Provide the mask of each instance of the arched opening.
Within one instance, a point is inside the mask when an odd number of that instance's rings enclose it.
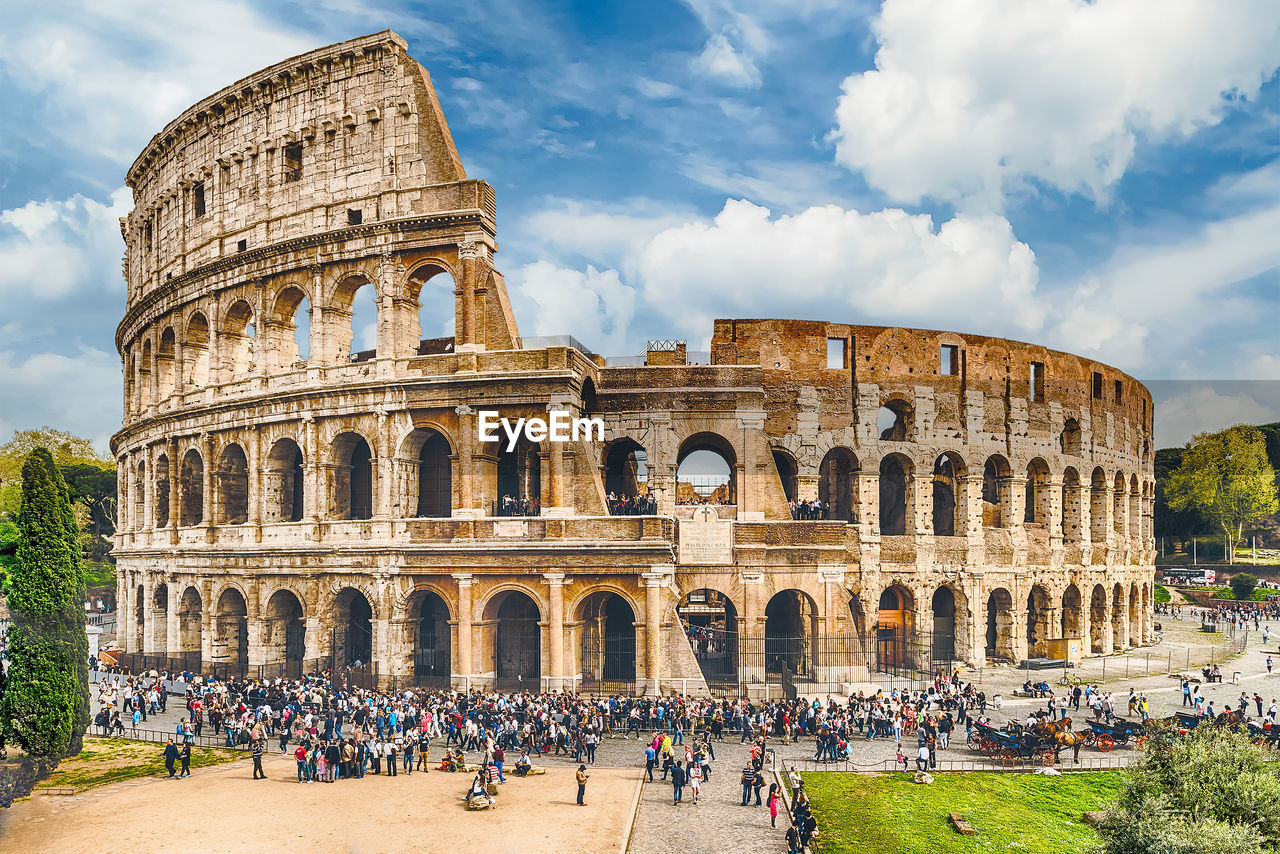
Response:
[[[153,650],[168,652],[167,634],[169,601],[169,591],[168,584],[162,583],[157,585],[152,598],[152,612],[151,629]]]
[[[909,646],[915,631],[914,615],[915,609],[914,598],[908,589],[900,585],[894,584],[883,591],[879,598],[876,635],[876,660],[878,669],[883,670],[904,666],[911,661]]]
[[[439,432],[426,428],[418,428],[410,435],[409,448],[414,462],[410,468],[416,468],[416,477],[411,478],[413,489],[412,503],[415,517],[446,518],[452,516],[452,450],[447,439]]]
[[[1050,517],[1049,469],[1046,462],[1038,457],[1029,462],[1027,469],[1027,480],[1025,491],[1024,523],[1042,525],[1046,525]]]
[[[1069,417],[1064,423],[1063,429],[1060,435],[1060,447],[1063,454],[1070,456],[1080,456],[1082,447],[1082,433],[1078,420]]]
[[[1063,538],[1065,543],[1074,544],[1082,542],[1083,534],[1083,504],[1081,498],[1080,478],[1077,470],[1072,467],[1067,467],[1064,472],[1062,490],[1063,524]]]
[[[1090,651],[1095,654],[1100,654],[1104,652],[1104,640],[1106,628],[1106,592],[1101,584],[1096,584],[1092,590],[1090,605]]]
[[[911,468],[910,462],[900,455],[894,454],[886,457],[881,461],[879,481],[879,513],[880,533],[885,536],[905,535],[907,531],[907,500],[908,480]]]
[[[152,387],[153,354],[151,342],[147,339],[142,346],[137,378],[139,397],[139,404],[143,409],[153,404]]]
[[[248,302],[244,300],[237,300],[231,305],[226,314],[220,334],[219,344],[222,352],[222,368],[225,380],[238,379],[247,376],[253,368],[256,331],[253,312]]]
[[[983,526],[988,527],[1005,527],[1010,523],[1011,493],[1011,469],[1007,460],[1002,455],[994,455],[985,460],[983,476]]]
[[[188,322],[182,350],[183,370],[186,385],[192,387],[205,387],[208,383],[210,328],[204,313],[195,312]]]
[[[147,621],[147,602],[145,589],[141,584],[136,588],[134,605],[135,615],[135,625],[134,650],[140,652],[145,648],[144,641],[146,634],[145,630]]]
[[[796,502],[797,486],[797,466],[793,457],[786,451],[779,449],[773,449],[772,454],[773,459],[787,502]]]
[[[364,276],[354,276],[344,279],[336,288],[332,302],[325,312],[326,317],[332,316],[336,364],[365,361],[377,357],[377,330],[379,321],[376,288]]]
[[[448,606],[440,595],[432,591],[426,591],[422,595],[417,607],[413,612],[415,637],[414,642],[414,667],[415,681],[418,686],[439,690],[448,689],[451,683],[452,639]]]
[[[1127,492],[1126,481],[1123,474],[1118,472],[1115,476],[1112,490],[1113,512],[1113,529],[1117,536],[1118,543],[1122,548],[1127,518],[1126,497]]]
[[[134,504],[133,527],[136,530],[146,529],[146,508],[145,504],[146,492],[146,468],[145,461],[139,461],[136,470],[136,476],[134,484]]]
[[[701,433],[690,437],[682,444],[677,459],[677,488],[676,503],[681,505],[698,504],[734,505],[736,501],[736,455],[732,445],[721,436],[711,433]]]
[[[1013,601],[1010,592],[1003,588],[995,588],[989,596],[987,606],[986,646],[988,660],[1013,662],[1016,657],[1014,646],[1014,632]]]
[[[374,463],[369,443],[357,433],[341,433],[333,442],[334,478],[333,500],[335,518],[347,520],[360,520],[372,518],[373,513],[373,469]]]
[[[730,597],[716,590],[703,588],[691,591],[683,597],[677,608],[677,613],[706,681],[717,685],[736,684],[738,676],[738,621],[736,609]]]
[[[956,659],[963,659],[968,653],[967,633],[968,629],[967,604],[964,594],[947,584],[934,591],[931,602],[932,622],[931,645],[931,660],[934,665],[944,665],[950,672]]]
[[[532,442],[522,436],[510,451],[506,442],[502,443],[497,456],[497,494],[500,502],[496,510],[498,516],[540,516],[542,487],[541,476],[541,444]]]
[[[284,676],[291,679],[301,678],[305,651],[305,640],[306,626],[303,608],[297,596],[290,590],[277,590],[268,600],[264,622],[262,642],[266,651],[266,663],[280,665]]]
[[[1063,593],[1061,619],[1061,637],[1066,638],[1075,638],[1079,639],[1083,637],[1082,612],[1082,598],[1079,588],[1074,584],[1070,584]]]
[[[265,482],[264,509],[267,522],[297,522],[302,520],[304,512],[304,459],[300,447],[293,439],[285,438],[277,441],[272,447],[268,456]]]
[[[632,439],[624,438],[612,443],[606,452],[604,464],[605,489],[611,515],[634,515],[657,512],[648,500],[648,472],[647,454],[644,448]]]
[[[180,525],[186,527],[198,525],[203,521],[204,487],[203,461],[197,450],[191,449],[184,455],[179,474],[180,504]]]
[[[585,599],[580,608],[581,632],[581,670],[583,686],[587,690],[628,691],[634,687],[636,676],[636,620],[634,610],[626,598],[616,593],[603,591],[592,594]]]
[[[264,332],[270,342],[269,352],[272,362],[271,367],[273,371],[290,371],[305,367],[310,353],[310,328],[311,322],[310,303],[305,293],[298,287],[290,286],[282,289],[277,296]]]
[[[1026,616],[1028,653],[1029,657],[1044,658],[1048,656],[1051,630],[1050,619],[1050,602],[1047,590],[1039,584],[1033,586],[1027,600],[1027,612]]]
[[[452,352],[455,338],[456,302],[455,281],[448,271],[438,265],[426,264],[415,269],[408,279],[408,291],[413,299],[414,316],[417,322],[417,331],[410,337],[415,344],[415,355],[428,355]]]
[[[877,415],[877,428],[880,441],[909,441],[912,433],[913,409],[910,403],[901,399],[891,399],[879,408]]]
[[[965,503],[962,499],[963,495],[963,479],[965,475],[965,467],[962,459],[954,452],[946,452],[938,457],[935,463],[933,475],[932,514],[933,532],[935,536],[954,536],[965,533]]]
[[[338,665],[357,667],[369,664],[373,658],[373,613],[369,600],[361,591],[348,587],[340,591],[335,600],[332,645],[333,653]]]
[[[1142,538],[1141,509],[1141,503],[1139,486],[1137,476],[1131,475],[1128,496],[1129,497],[1127,510],[1128,516],[1128,536],[1131,542],[1136,544],[1140,543]]]
[[[127,349],[123,357],[124,367],[124,410],[126,415],[136,412],[137,408],[136,393],[137,389],[136,376],[136,355],[132,349]]]
[[[156,372],[158,397],[161,401],[173,394],[180,384],[180,380],[177,376],[175,356],[176,348],[176,337],[173,327],[165,327],[161,335],[156,357]]]
[[[232,675],[243,675],[247,670],[248,650],[247,611],[245,599],[238,589],[228,586],[219,597],[216,604],[213,646],[213,661],[227,665]]]
[[[1091,478],[1090,505],[1091,527],[1091,542],[1096,547],[1106,545],[1108,539],[1107,512],[1108,506],[1108,489],[1107,480],[1102,468],[1098,467],[1093,472]]]
[[[218,520],[220,524],[236,525],[245,523],[248,518],[248,467],[245,452],[238,444],[230,444],[220,453],[217,471]]]
[[[163,529],[169,525],[170,517],[170,480],[169,461],[167,455],[160,455],[156,460],[153,473],[154,483],[154,505],[153,514],[154,524],[157,529]]]
[[[765,661],[766,673],[781,674],[785,671],[799,677],[808,678],[813,675],[813,647],[816,635],[817,609],[812,599],[801,591],[792,589],[778,592],[767,603],[765,611]]]
[[[1127,613],[1125,588],[1119,583],[1115,583],[1112,592],[1112,621],[1113,651],[1118,651],[1126,646],[1127,634],[1125,628]]]
[[[179,651],[187,655],[189,662],[191,654],[198,656],[202,648],[201,641],[202,604],[199,592],[193,585],[185,589],[179,601],[178,619],[179,625],[179,634],[178,639]],[[199,670],[199,663],[197,659],[194,667],[188,663],[188,669]]]
[[[537,603],[522,591],[506,591],[491,600],[485,610],[496,623],[493,654],[494,658],[495,688],[538,690],[540,684],[542,643],[539,622],[541,616]]]
[[[1140,595],[1137,583],[1131,584],[1128,605],[1128,632],[1127,645],[1131,647],[1139,646],[1142,642],[1140,624]]]
[[[826,509],[827,518],[852,523],[857,521],[854,484],[859,465],[857,458],[849,448],[837,447],[830,450],[824,457],[819,468],[818,497]]]

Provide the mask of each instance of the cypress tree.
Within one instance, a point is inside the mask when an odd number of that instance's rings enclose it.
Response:
[[[83,607],[85,585],[79,550],[79,534],[63,478],[47,449],[39,448],[29,453],[22,467],[22,494],[18,517],[19,537],[7,600],[13,619],[9,634],[10,677],[0,704],[0,722],[7,736],[32,756],[56,760],[79,751],[88,722],[87,645]]]

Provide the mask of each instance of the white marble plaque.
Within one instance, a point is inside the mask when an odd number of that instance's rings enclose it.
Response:
[[[733,522],[729,520],[720,520],[714,507],[705,506],[695,509],[692,521],[680,521],[679,526],[679,563],[689,565],[729,565],[733,563]]]
[[[528,533],[528,525],[527,521],[521,520],[496,520],[494,523],[494,537],[525,537]]]

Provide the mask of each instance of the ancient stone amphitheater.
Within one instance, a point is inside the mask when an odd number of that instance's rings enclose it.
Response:
[[[136,207],[122,225],[129,304],[116,336],[124,367],[124,427],[113,439],[122,495],[116,549],[122,644],[134,663],[271,676],[327,667],[379,684],[763,693],[773,685],[831,691],[871,680],[917,679],[938,668],[1030,657],[1104,654],[1152,640],[1152,401],[1141,383],[1109,366],[1042,347],[970,334],[791,320],[716,320],[708,353],[654,341],[639,358],[603,359],[572,338],[522,339],[494,258],[497,248],[493,187],[466,175],[429,76],[395,33],[381,32],[280,62],[195,104],[157,134],[127,172]],[[604,440],[497,445],[477,440],[480,409],[515,419],[561,410],[604,421]],[[376,307],[376,326],[352,329],[357,299]]]

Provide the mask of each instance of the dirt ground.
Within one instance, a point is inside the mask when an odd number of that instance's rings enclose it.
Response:
[[[254,781],[247,760],[196,771],[189,780],[148,779],[107,786],[72,797],[39,795],[0,812],[0,850],[75,854],[103,850],[103,840],[121,840],[144,833],[151,852],[233,852],[291,850],[299,846],[348,854],[469,849],[500,854],[613,854],[621,849],[640,775],[638,770],[591,768],[585,807],[577,807],[573,769],[549,766],[546,775],[522,779],[508,777],[493,811],[467,811],[462,800],[470,775],[436,772],[391,778],[369,775],[362,781],[298,784],[293,759],[275,757],[266,763],[270,780]]]

